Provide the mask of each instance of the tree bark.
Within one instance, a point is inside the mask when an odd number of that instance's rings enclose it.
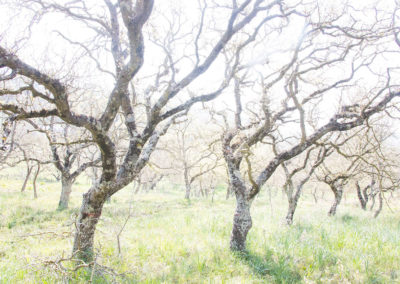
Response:
[[[62,188],[59,202],[58,206],[58,210],[63,210],[68,208],[70,197],[70,195],[72,191],[73,180],[69,178],[65,177],[62,177],[61,181],[62,183]]]
[[[333,204],[330,209],[328,213],[328,216],[335,216],[337,208],[337,207],[340,203],[343,195],[343,190],[340,188],[331,188],[334,193],[335,199]]]
[[[377,218],[381,212],[383,207],[383,199],[382,192],[379,192],[378,197],[379,202],[379,206],[377,210],[374,214],[374,218]]]
[[[246,241],[247,235],[252,226],[252,220],[251,216],[250,211],[251,202],[242,197],[237,194],[236,205],[236,209],[233,220],[233,226],[231,236],[230,245],[230,249],[234,251],[246,251]]]
[[[372,211],[374,207],[375,203],[375,201],[376,193],[372,192],[371,195],[372,203],[370,207],[370,211]]]
[[[38,197],[37,192],[36,181],[40,171],[40,165],[38,162],[37,166],[37,170],[34,177],[33,181],[33,185],[34,197],[36,200]]]
[[[27,167],[27,171],[25,179],[21,189],[21,192],[24,192],[26,188],[26,186],[32,171],[32,167],[28,166]]]
[[[189,200],[190,198],[191,190],[191,186],[188,175],[188,171],[185,165],[184,172],[185,188],[186,188],[185,193],[185,199]]]
[[[186,185],[185,195],[185,199],[189,200],[190,198],[191,188],[190,184],[186,184],[185,187]]]
[[[228,181],[228,184],[226,192],[226,200],[228,200],[231,194],[231,186]]]
[[[93,253],[94,237],[95,229],[101,215],[103,206],[107,198],[106,194],[97,187],[92,187],[88,192],[83,195],[82,205],[80,211],[76,225],[76,231],[74,241],[73,249],[73,253],[75,257],[82,260],[87,263],[90,263],[93,259],[94,254]]]
[[[289,200],[289,202],[288,211],[286,217],[286,224],[290,226],[291,225],[293,224],[293,218],[295,211],[297,207],[297,200],[293,198]]]
[[[364,210],[366,210],[367,201],[364,197],[366,196],[363,196],[360,186],[357,181],[356,185],[357,195],[360,202],[361,208]]]

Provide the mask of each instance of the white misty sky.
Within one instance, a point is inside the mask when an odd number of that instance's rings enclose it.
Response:
[[[64,70],[76,69],[82,75],[80,81],[74,80],[74,84],[84,84],[93,93],[107,93],[112,87],[113,80],[110,76],[92,72],[93,66],[84,61],[76,63],[70,60],[80,53],[65,42],[55,31],[60,30],[75,41],[84,41],[92,35],[78,23],[73,22],[58,15],[48,15],[40,23],[33,26],[31,36],[18,43],[18,55],[31,64],[50,71],[57,76],[66,76],[71,75]],[[281,32],[275,32],[270,35],[270,40],[256,46],[244,56],[247,65],[252,65],[252,73],[263,72],[267,69],[287,63],[291,56],[291,52],[303,30],[304,24],[302,19],[298,18],[291,22],[289,26]],[[350,17],[354,17],[366,23],[374,20],[374,12],[369,8],[374,7],[380,10],[392,11],[396,1],[388,0],[356,0],[348,1],[338,0],[330,1],[320,0],[320,14],[325,17],[343,10]],[[0,12],[0,40],[2,45],[13,48],[15,40],[22,38],[29,35],[27,20],[34,15],[27,9],[17,9],[13,6],[7,6],[7,1],[2,1]],[[199,18],[198,5],[198,0],[176,1],[167,1],[155,0],[155,10],[147,29],[165,26],[165,18],[170,19],[171,10],[183,12],[182,26],[180,28],[184,31]],[[223,58],[220,56],[207,73],[190,85],[188,89],[196,94],[213,90],[223,77]],[[142,71],[138,74],[140,79],[139,90],[144,91],[153,81],[144,78],[148,74],[152,74],[162,60],[164,56],[159,48],[147,41],[146,48],[146,62]],[[232,95],[228,92],[218,100],[216,108],[233,107]],[[338,98],[333,96],[326,101],[324,113],[331,114],[338,107]],[[106,68],[113,70],[112,59],[99,52],[99,57]],[[386,68],[389,63],[395,65],[399,62],[397,54],[392,58],[382,59],[381,67]],[[184,76],[191,66],[189,62],[184,60],[176,77]],[[257,97],[257,89],[247,89],[248,95],[244,96],[244,101]],[[214,33],[204,34],[210,42],[203,42],[205,48],[210,48],[213,42]],[[179,58],[181,52],[187,52],[187,46],[184,50],[182,45],[178,45],[174,50],[175,57]],[[344,75],[335,69],[332,74],[326,73],[325,76]],[[84,1],[89,5],[103,2],[91,0],[93,1]],[[217,19],[222,22],[227,20],[222,15]],[[286,1],[287,5],[298,2],[294,1]],[[183,100],[187,98],[181,95],[178,99]],[[155,32],[159,32],[162,37],[161,31],[156,28]],[[67,1],[54,1],[61,4]],[[365,77],[370,76],[370,73],[366,72]],[[317,1],[310,1],[311,5]],[[267,67],[263,64],[268,61]],[[15,4],[16,1],[8,1]],[[282,50],[288,51],[282,54]],[[65,66],[65,58],[68,62]],[[345,7],[343,3],[348,3]]]

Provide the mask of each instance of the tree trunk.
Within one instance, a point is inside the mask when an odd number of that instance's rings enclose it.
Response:
[[[38,197],[37,192],[36,181],[40,171],[40,165],[38,162],[37,166],[37,170],[34,177],[33,181],[33,185],[34,197],[36,200]]]
[[[297,207],[297,200],[296,200],[293,198],[289,200],[289,202],[288,211],[286,217],[286,224],[290,226],[291,225],[293,224],[293,218],[295,211]]]
[[[367,201],[365,199],[361,191],[360,185],[359,185],[357,181],[356,185],[357,195],[361,205],[361,208],[364,210],[366,210]]]
[[[61,182],[62,180],[62,189],[60,198],[58,206],[58,210],[63,210],[68,208],[70,197],[70,195],[72,191],[73,180],[70,179],[65,177],[62,177]]]
[[[31,168],[28,164],[27,169],[27,171],[25,179],[21,189],[21,192],[24,192],[26,188],[27,183],[29,179],[30,175],[32,171],[32,166]]]
[[[185,199],[189,200],[190,198],[191,188],[191,184],[189,178],[189,171],[187,166],[185,163],[184,168],[184,173],[185,189],[186,187],[185,194]]]
[[[330,209],[328,213],[328,216],[334,216],[336,213],[337,207],[340,203],[342,198],[343,192],[343,190],[339,188],[337,189],[332,189],[333,193],[334,191],[335,198],[334,202]]]
[[[93,259],[93,253],[94,235],[97,223],[101,215],[103,206],[105,201],[106,201],[107,197],[100,189],[96,187],[92,187],[89,191],[83,195],[82,205],[80,209],[80,213],[78,219],[76,223],[76,231],[74,241],[73,249],[73,253],[75,257],[82,260],[86,263],[90,263]]]
[[[189,183],[188,183],[184,186],[186,186],[185,195],[185,199],[189,200],[190,199],[191,187]]]
[[[228,200],[231,194],[231,187],[229,183],[228,184],[226,192],[226,200]]]
[[[383,199],[382,192],[379,192],[378,196],[379,206],[377,210],[374,215],[374,219],[375,217],[376,219],[381,212],[383,207]]]
[[[370,211],[372,211],[374,207],[375,203],[375,201],[376,193],[372,193],[371,195],[372,203],[370,207]]]
[[[312,193],[312,195],[314,199],[315,204],[319,203],[318,202],[317,193],[317,189],[315,186],[314,188],[311,193]]]
[[[245,251],[246,247],[246,241],[247,235],[252,226],[252,220],[251,216],[250,211],[251,202],[247,200],[243,197],[238,194],[236,199],[237,203],[236,210],[234,215],[233,224],[230,243],[230,249],[234,251]]]

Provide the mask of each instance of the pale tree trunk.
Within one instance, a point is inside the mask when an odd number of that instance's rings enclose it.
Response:
[[[288,212],[286,218],[286,224],[290,226],[291,225],[293,224],[293,219],[301,194],[302,188],[304,184],[304,183],[297,186],[295,194],[293,196],[292,190],[288,193],[290,193],[290,196],[288,196],[289,205],[288,208]]]
[[[76,231],[74,241],[73,249],[73,253],[75,257],[84,261],[87,263],[93,261],[93,250],[95,229],[101,215],[103,206],[105,201],[106,201],[107,197],[98,187],[92,187],[88,192],[83,195],[83,199],[82,204],[76,225]]]
[[[40,171],[40,165],[38,162],[37,166],[37,170],[34,177],[33,181],[33,185],[34,197],[36,200],[38,197],[37,192],[36,181]]]
[[[311,193],[312,193],[312,195],[314,199],[315,204],[319,203],[318,202],[317,193],[317,189],[315,186],[314,188]]]
[[[24,192],[26,188],[27,183],[31,174],[33,167],[30,167],[28,164],[27,169],[27,171],[26,176],[21,189],[21,192]]]
[[[328,216],[334,216],[336,213],[337,207],[340,203],[343,195],[343,191],[340,187],[336,189],[337,188],[331,187],[332,190],[334,194],[335,198],[334,202],[331,207],[328,213]]]
[[[187,167],[185,165],[184,172],[185,188],[185,199],[189,200],[190,199],[191,189],[191,185],[189,180]]]
[[[58,206],[58,210],[63,210],[68,208],[70,197],[70,195],[72,191],[73,179],[66,177],[62,176],[61,183],[62,181],[62,188],[59,202]]]
[[[246,241],[247,235],[252,226],[252,220],[251,216],[250,211],[251,202],[239,194],[236,194],[236,208],[233,220],[233,226],[231,236],[230,245],[230,249],[234,251],[245,251],[246,247]]]
[[[188,184],[184,185],[186,186],[185,193],[185,199],[189,200],[190,198],[191,188],[190,184]]]
[[[381,212],[383,207],[383,199],[382,192],[379,192],[378,194],[379,206],[377,210],[374,214],[374,218],[377,218]]]
[[[231,187],[229,183],[228,184],[226,192],[226,200],[228,200],[231,194]]]
[[[296,198],[290,198],[289,201],[288,211],[286,217],[286,224],[290,226],[291,225],[293,224],[293,218],[295,211],[297,207],[297,200],[294,199]]]
[[[372,193],[371,196],[372,202],[370,207],[370,211],[372,211],[374,207],[375,203],[375,201],[376,193]]]
[[[368,194],[367,196],[366,191],[365,189],[362,193],[360,186],[358,182],[356,184],[357,195],[360,202],[361,208],[364,210],[366,210],[366,206],[368,201]]]

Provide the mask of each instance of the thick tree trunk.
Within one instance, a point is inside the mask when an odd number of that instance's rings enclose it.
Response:
[[[328,216],[334,216],[336,213],[337,207],[340,203],[343,195],[343,190],[339,188],[331,191],[335,192],[334,193],[335,199],[333,204],[330,209],[328,213]]]
[[[73,253],[75,257],[82,260],[87,263],[90,263],[93,259],[93,253],[94,235],[96,227],[102,212],[103,205],[107,198],[105,194],[100,192],[99,188],[92,187],[89,191],[83,195],[82,205],[80,209],[80,213],[76,225],[77,230],[75,234],[73,249]]]
[[[230,249],[234,251],[245,251],[246,247],[246,241],[247,235],[252,226],[252,220],[251,216],[250,211],[251,202],[247,200],[243,197],[237,195],[236,202],[237,200],[236,210],[234,215],[233,224],[230,243]]]
[[[33,167],[27,166],[27,171],[26,176],[21,189],[21,192],[24,192],[26,188],[27,183],[31,174]]]
[[[68,208],[70,197],[70,195],[72,191],[73,180],[63,177],[62,178],[62,188],[59,202],[58,206],[58,210],[63,210]]]

